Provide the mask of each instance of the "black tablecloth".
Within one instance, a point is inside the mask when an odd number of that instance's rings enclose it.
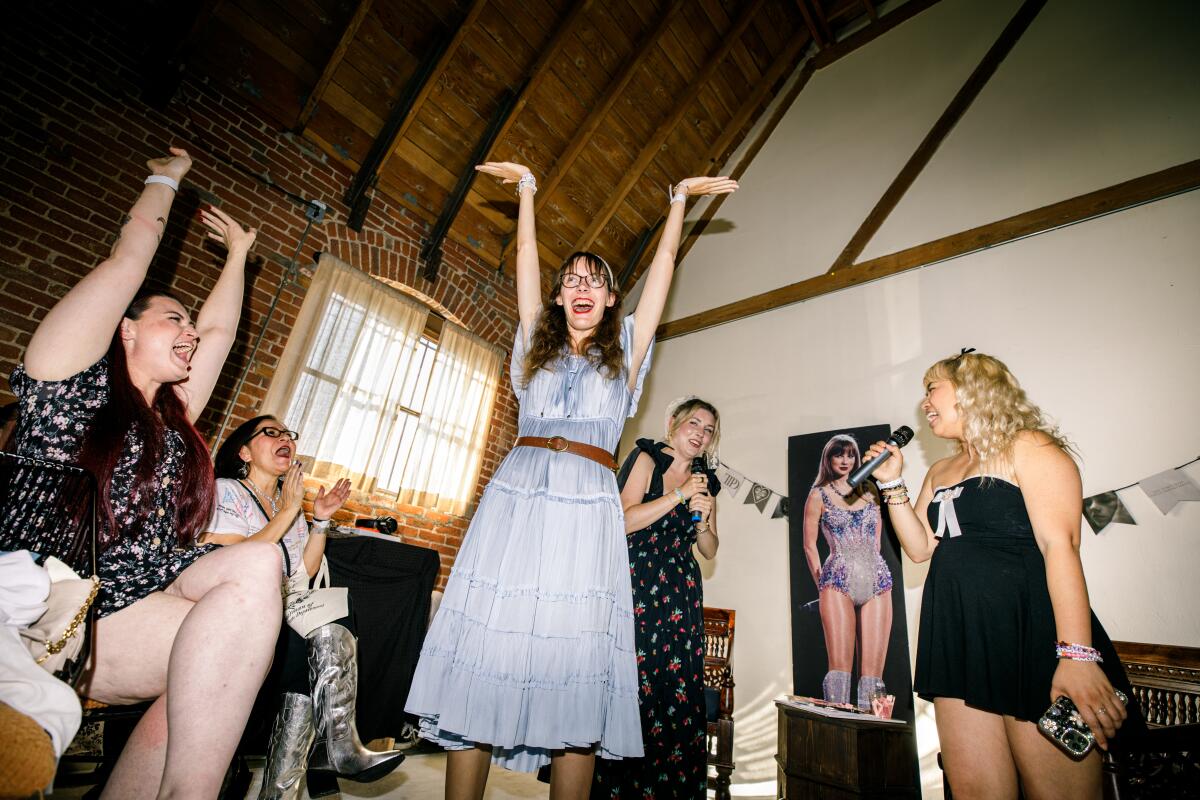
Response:
[[[347,538],[329,537],[326,547],[332,585],[348,587],[358,639],[359,677],[357,711],[357,730],[364,743],[383,736],[399,737],[404,720],[404,708],[426,629],[430,610],[431,596],[440,566],[440,555],[434,550],[406,544],[400,541],[363,536],[352,536]]]

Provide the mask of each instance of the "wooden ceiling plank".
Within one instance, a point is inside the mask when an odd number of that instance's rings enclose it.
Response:
[[[659,341],[680,336],[907,271],[945,261],[1195,190],[1200,189],[1200,158],[1160,171],[893,253],[853,265],[835,273],[826,273],[736,302],[660,325],[656,335]]]
[[[371,8],[373,0],[359,0],[356,10],[344,29],[334,50],[327,61],[317,82],[310,93],[301,112],[297,117],[294,127],[295,132],[301,132],[307,124],[322,98],[326,89],[349,49],[357,34],[358,30]]]
[[[809,5],[820,29],[821,29],[825,39],[828,43],[835,43],[837,39],[832,30],[829,20],[829,15],[822,9],[821,0],[803,0],[801,1]]]
[[[669,0],[654,27],[637,40],[631,55],[619,76],[610,83],[602,99],[592,110],[564,152],[557,160],[553,168],[545,177],[535,202],[535,210],[541,210],[587,145],[595,131],[604,120],[634,75],[650,54],[670,25],[675,15],[684,5],[683,0]]]
[[[817,44],[819,48],[823,49],[830,43],[825,38],[822,29],[819,28],[806,0],[796,0],[796,4],[800,11],[807,27],[812,38]]]
[[[576,243],[572,250],[586,250],[611,218],[617,207],[623,202],[631,187],[641,176],[709,79],[721,66],[753,19],[764,0],[751,0],[742,10],[732,28],[726,32],[716,52],[711,53],[703,69],[690,84],[669,115],[661,124],[639,154],[638,158],[615,189],[603,209]]]
[[[447,68],[489,0],[472,0],[471,6],[430,72],[428,79],[424,81],[390,140],[387,151],[373,172],[382,173],[388,161],[395,152],[398,144],[404,137],[408,129],[437,83],[437,79]]]
[[[736,140],[761,107],[775,93],[777,84],[797,68],[811,40],[805,36],[797,35],[792,37],[787,47],[774,61],[761,82],[757,84],[753,92],[741,104],[729,124],[724,127],[720,136],[708,149],[704,157],[689,175],[712,174],[724,164],[720,160],[727,151],[736,146]],[[635,282],[641,273],[640,265],[634,261],[627,272]],[[650,249],[657,244],[657,238],[661,232],[661,225],[656,223]],[[686,251],[681,247],[677,263]],[[802,78],[800,82],[801,88],[808,78]],[[790,100],[784,100],[784,106],[790,106]],[[748,164],[748,160],[744,159],[742,163]],[[740,172],[733,177],[741,177]]]
[[[872,0],[860,0],[866,12],[871,23],[875,23],[878,19],[878,12]]]
[[[844,269],[854,262],[880,228],[970,106],[1044,6],[1047,0],[1026,0],[1021,6],[948,105],[831,266],[828,272]]]
[[[536,61],[529,70],[526,80],[519,92],[508,116],[501,125],[492,146],[486,152],[485,161],[492,160],[500,145],[511,130],[516,118],[524,109],[531,98],[551,73],[550,64],[559,56],[570,37],[574,36],[580,24],[595,0],[576,0],[554,33],[551,39],[542,49]]]

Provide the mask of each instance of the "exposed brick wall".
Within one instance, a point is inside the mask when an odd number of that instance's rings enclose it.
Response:
[[[308,281],[285,288],[242,392],[230,396],[306,223],[302,207],[265,183],[261,176],[303,198],[322,200],[331,207],[325,224],[313,226],[298,261],[311,266],[315,252],[326,251],[371,274],[413,288],[486,340],[508,349],[515,329],[515,291],[511,275],[497,273],[452,241],[445,244],[440,279],[433,284],[419,277],[418,250],[428,224],[376,194],[362,233],[348,230],[342,197],[353,172],[303,139],[280,130],[231,95],[189,75],[165,111],[152,108],[141,99],[138,73],[144,39],[108,13],[105,4],[72,4],[69,13],[56,4],[24,5],[20,13],[10,14],[4,33],[5,68],[0,79],[0,143],[0,375],[0,404],[13,399],[6,380],[46,311],[110,250],[120,218],[136,198],[146,171],[143,162],[175,143],[188,148],[195,162],[173,211],[166,237],[150,272],[149,283],[170,288],[194,315],[218,276],[223,253],[207,244],[194,213],[201,203],[215,203],[240,222],[259,228],[239,335],[208,409],[198,422],[203,433],[214,437],[226,412],[232,405],[231,426],[255,414],[295,321]],[[391,506],[385,497],[354,496],[346,514],[395,514],[407,541],[436,549],[443,555],[440,587],[466,530],[467,520],[408,505]],[[506,377],[499,390],[479,488],[489,479],[516,435],[517,406]]]

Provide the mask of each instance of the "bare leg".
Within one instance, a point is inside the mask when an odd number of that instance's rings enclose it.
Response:
[[[1081,761],[1077,762],[1068,757],[1040,733],[1033,722],[1021,721],[1005,716],[1005,730],[1016,765],[1025,797],[1029,800],[1087,800],[1102,797],[1102,760],[1099,750],[1094,750]]]
[[[595,762],[595,755],[593,751],[569,750],[552,757],[551,783],[549,796],[551,800],[585,800],[589,798]]]
[[[282,570],[278,547],[250,542],[208,553],[182,572],[164,592],[156,593],[100,621],[97,630],[97,661],[91,690],[97,699],[122,701],[158,697],[129,740],[106,787],[105,798],[178,797],[212,798],[216,795],[273,654],[281,616],[280,585]]]
[[[828,588],[821,591],[819,605],[825,639],[829,670],[851,672],[854,653],[856,626],[855,609],[849,597],[836,589]]]
[[[886,659],[892,623],[892,609],[891,594],[890,590],[867,602],[860,608],[861,622],[861,675],[881,677]]]
[[[934,702],[936,720],[946,777],[956,800],[1016,800],[1018,793],[1017,775],[1005,730],[1004,718],[996,714],[969,707],[961,699],[937,698]]]
[[[446,800],[482,800],[490,766],[491,748],[486,746],[463,750],[449,751],[447,755],[445,794]]]

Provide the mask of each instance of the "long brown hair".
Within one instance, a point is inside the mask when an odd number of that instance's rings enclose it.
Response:
[[[581,345],[581,351],[605,378],[611,379],[621,377],[624,369],[624,355],[621,344],[620,292],[614,284],[611,270],[601,257],[591,252],[579,251],[569,256],[560,268],[554,281],[548,288],[542,303],[543,310],[532,332],[524,366],[524,379],[527,386],[537,371],[561,356],[571,346],[565,308],[557,303],[563,277],[579,259],[584,261],[590,275],[603,275],[609,292],[615,299],[613,305],[605,308],[600,323],[592,334]]]
[[[210,518],[215,496],[213,470],[208,447],[187,416],[187,408],[176,392],[174,384],[162,384],[157,391],[151,407],[130,379],[124,348],[118,327],[107,352],[109,391],[107,401],[96,413],[83,439],[78,463],[92,472],[98,483],[98,505],[103,523],[99,532],[100,550],[107,549],[125,533],[118,528],[111,504],[112,478],[116,465],[124,454],[127,434],[133,433],[141,445],[134,468],[133,497],[140,498],[142,505],[134,511],[139,521],[153,512],[149,505],[154,495],[155,471],[161,458],[168,429],[176,431],[183,440],[184,454],[175,495],[175,528],[178,544],[191,544]],[[155,297],[175,298],[166,293],[156,292],[137,296],[123,315],[127,319],[138,320]]]

